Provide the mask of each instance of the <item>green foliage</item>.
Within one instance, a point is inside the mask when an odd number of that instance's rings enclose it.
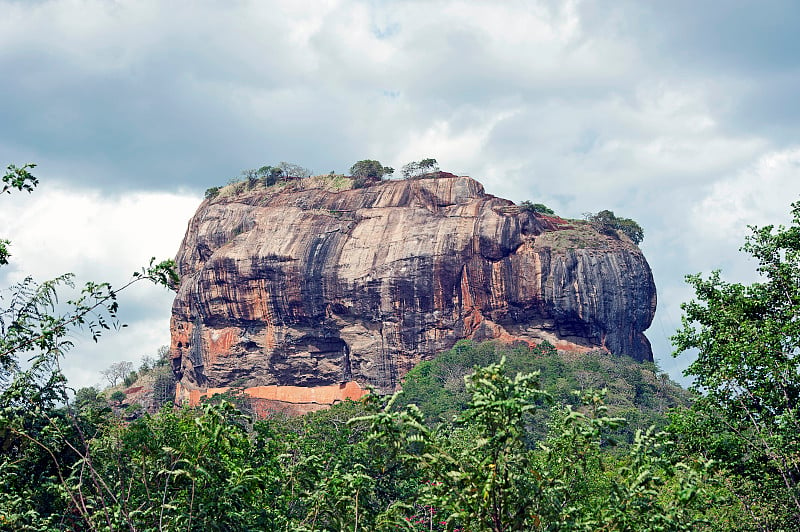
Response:
[[[252,190],[259,184],[268,187],[275,184],[285,175],[283,169],[266,165],[256,169],[244,170],[240,173],[245,177],[246,187],[248,190]]]
[[[355,163],[350,169],[350,173],[353,179],[353,188],[364,188],[368,183],[380,180],[386,176],[394,173],[394,168],[388,167],[384,167],[378,160],[362,160]]]
[[[567,358],[560,356],[551,344],[544,342],[531,348],[526,344],[511,346],[496,342],[475,343],[469,340],[461,340],[452,349],[438,355],[435,359],[420,363],[406,375],[403,387],[404,392],[398,399],[399,405],[416,404],[428,422],[436,424],[450,421],[467,407],[470,397],[466,389],[464,377],[472,373],[476,367],[497,363],[502,357],[506,357],[506,368],[511,374],[538,372],[541,385],[558,403],[578,405],[573,390],[607,389],[606,402],[615,415],[624,415],[630,422],[616,434],[625,442],[632,442],[636,430],[654,425],[662,429],[669,423],[665,415],[669,408],[688,404],[688,395],[672,382],[652,364],[642,364],[623,356],[616,356],[603,352],[574,354]],[[544,436],[543,420],[547,418],[549,407],[544,404],[530,435],[538,440]]]
[[[644,237],[644,232],[640,225],[632,219],[616,217],[612,211],[604,210],[595,214],[587,213],[585,217],[599,232],[613,236],[617,235],[617,231],[621,232],[629,238],[633,243],[637,245],[643,241]]]
[[[752,232],[741,249],[756,258],[761,281],[748,285],[723,281],[718,270],[705,279],[698,275],[690,275],[686,279],[696,292],[696,299],[682,305],[684,312],[682,329],[672,338],[677,354],[689,350],[697,350],[697,358],[685,372],[694,378],[694,388],[700,393],[688,419],[677,418],[675,424],[685,438],[684,444],[692,451],[703,452],[724,462],[742,487],[734,490],[749,508],[769,507],[776,510],[766,519],[755,511],[750,514],[758,527],[791,529],[800,527],[800,440],[796,437],[800,429],[800,356],[800,322],[797,318],[800,313],[800,201],[792,205],[793,222],[790,227],[751,227]],[[760,488],[751,492],[751,482],[757,482]]]
[[[244,393],[244,389],[234,384],[230,389],[222,393],[217,393],[210,397],[205,397],[201,399],[201,403],[205,405],[219,405],[225,403],[229,404],[245,415],[254,416],[255,414],[250,396]]]
[[[125,376],[123,380],[123,384],[125,387],[129,387],[138,379],[139,375],[137,371],[133,370]]]
[[[154,256],[150,261],[148,267],[142,268],[141,272],[133,272],[134,279],[145,279],[150,281],[157,285],[174,290],[179,283],[179,277],[177,271],[177,265],[173,259],[166,260],[156,263]],[[126,284],[123,288],[128,287]]]
[[[540,203],[533,203],[527,200],[520,203],[520,210],[524,212],[529,212],[542,214],[549,215],[555,215],[554,211],[545,205]]]
[[[174,401],[176,384],[175,376],[171,368],[164,365],[153,367],[154,380],[152,385],[153,391],[153,401],[158,408],[166,404],[170,404]]]
[[[29,163],[19,168],[12,164],[8,165],[6,173],[2,178],[3,187],[0,193],[11,193],[12,189],[16,189],[22,191],[32,192],[39,182],[37,178],[30,174],[29,170],[33,169],[37,165]],[[0,266],[8,264],[9,250],[8,252],[9,241],[5,239],[0,239]]]
[[[0,299],[5,306],[0,307],[0,486],[0,527],[12,530],[97,529],[96,523],[84,526],[90,512],[80,489],[71,488],[70,479],[74,476],[89,483],[101,481],[94,473],[87,445],[100,433],[111,418],[106,407],[99,404],[96,390],[80,390],[71,404],[69,389],[59,367],[60,359],[72,346],[71,338],[75,329],[86,329],[96,342],[105,331],[119,327],[117,294],[136,282],[147,279],[162,284],[176,281],[173,261],[157,263],[152,259],[149,266],[137,272],[129,283],[116,290],[110,284],[89,282],[69,301],[59,301],[59,290],[74,288],[72,274],[66,274],[40,284],[29,278],[0,292]],[[13,175],[4,181],[8,187],[31,191],[37,181],[24,170],[9,167]],[[23,370],[17,362],[22,355],[28,360]]]
[[[0,265],[4,265],[8,264],[8,258],[10,254],[8,250],[8,246],[10,245],[10,241],[6,239],[0,239]]]
[[[32,192],[39,182],[38,178],[34,177],[29,171],[36,167],[36,164],[29,163],[17,168],[14,164],[8,164],[6,174],[1,179],[4,185],[0,193],[11,193],[12,188],[22,191]]]
[[[700,507],[707,504],[705,461],[692,468],[672,460],[662,449],[670,443],[652,433],[640,433],[627,455],[610,455],[605,449],[611,433],[623,421],[608,416],[600,394],[585,394],[576,406],[554,410],[546,439],[538,447],[530,445],[532,425],[542,402],[549,400],[533,373],[508,376],[505,360],[469,375],[464,385],[470,398],[454,424],[443,424],[433,430],[413,404],[396,412],[397,395],[382,406],[380,397],[368,396],[366,403],[343,402],[328,410],[293,418],[277,416],[254,423],[224,400],[195,409],[164,409],[152,416],[145,415],[126,424],[95,414],[91,407],[70,413],[50,402],[46,409],[27,409],[27,425],[2,425],[31,445],[11,445],[17,451],[0,453],[0,476],[5,488],[0,495],[0,513],[14,529],[50,529],[60,522],[75,530],[112,530],[408,530],[688,530],[702,522]],[[490,353],[461,347],[469,360],[480,360]],[[82,405],[88,405],[95,394],[90,390],[80,392]],[[140,411],[135,405],[126,414],[134,416]]]
[[[309,169],[294,163],[290,163],[282,161],[277,166],[282,172],[282,176],[287,177],[302,178],[306,178],[311,177],[312,173]]]
[[[0,301],[8,301],[10,306],[0,309],[0,384],[18,367],[16,361],[21,353],[32,353],[33,368],[57,370],[57,359],[74,345],[68,338],[68,332],[74,328],[80,328],[88,331],[95,342],[99,339],[104,331],[119,328],[117,294],[140,280],[149,280],[162,285],[177,283],[174,261],[170,260],[155,264],[155,259],[151,259],[150,266],[133,274],[133,279],[119,289],[115,289],[108,283],[87,282],[75,298],[59,307],[66,310],[61,314],[55,314],[59,288],[74,288],[73,275],[66,274],[40,284],[28,278],[4,291],[0,291]]]
[[[14,529],[48,529],[65,520],[71,530],[397,530],[594,530],[689,530],[703,520],[699,507],[707,504],[705,462],[689,468],[662,451],[670,443],[652,433],[641,432],[626,455],[610,455],[605,448],[620,419],[609,417],[600,395],[588,393],[572,407],[554,409],[546,436],[539,446],[531,446],[531,432],[549,395],[538,387],[536,374],[508,375],[507,360],[478,370],[463,382],[470,399],[454,423],[432,428],[413,404],[396,412],[397,395],[382,406],[380,397],[370,395],[364,403],[343,402],[327,410],[293,418],[277,416],[254,423],[223,399],[196,409],[164,409],[123,424],[90,408],[97,391],[80,391],[81,409],[66,411],[51,400],[44,409],[25,409],[25,422],[18,416],[1,427],[17,438],[13,453],[0,452],[0,476],[5,488],[0,495],[0,513]],[[479,362],[494,354],[487,343],[476,349],[466,343],[458,346],[465,361]],[[141,410],[134,404],[125,415],[137,416]]]
[[[394,169],[390,167],[384,167],[378,160],[360,160],[350,167],[350,175],[357,179],[376,180],[383,179],[385,175],[390,175],[394,173]]]
[[[282,161],[275,166],[265,165],[258,168],[241,170],[241,178],[235,177],[230,179],[226,187],[212,187],[206,190],[206,199],[212,199],[220,195],[240,194],[261,187],[269,187],[286,180],[293,179],[305,179],[311,177],[313,173],[309,169],[297,164]]]
[[[111,394],[110,399],[112,401],[120,405],[125,401],[127,396],[124,392],[120,391],[116,391]]]
[[[97,389],[93,387],[86,387],[78,389],[72,402],[74,408],[79,411],[86,409],[107,410],[108,406],[104,398],[99,393]]]
[[[704,522],[703,509],[708,502],[709,463],[703,460],[690,465],[670,459],[663,449],[672,443],[652,431],[638,432],[626,456],[608,455],[603,449],[609,433],[625,421],[608,415],[600,393],[583,394],[578,410],[570,406],[555,411],[547,439],[535,449],[528,445],[531,415],[547,394],[536,386],[536,374],[518,374],[512,378],[506,375],[504,361],[476,371],[466,382],[471,395],[468,407],[458,418],[456,426],[433,430],[428,427],[419,409],[413,404],[394,412],[395,396],[382,410],[356,420],[370,422],[370,442],[398,462],[413,464],[426,483],[418,492],[415,504],[397,503],[395,511],[405,504],[408,513],[420,507],[434,509],[448,530],[458,529],[504,531],[511,530],[693,530]]]
[[[259,173],[263,176],[262,178],[265,186],[271,186],[277,183],[283,175],[283,172],[280,168],[268,166],[264,166],[259,169]]]
[[[459,424],[471,426],[478,436],[473,443],[457,449],[456,454],[443,449],[438,453],[430,453],[423,463],[435,478],[432,491],[433,503],[450,511],[450,520],[473,524],[491,530],[519,530],[536,524],[534,509],[540,497],[540,487],[531,473],[533,458],[525,448],[525,419],[535,408],[537,400],[548,397],[546,393],[538,389],[537,374],[518,374],[512,379],[502,376],[503,360],[498,365],[491,365],[477,371],[468,377],[467,388],[472,395],[470,406],[459,418]]]
[[[138,403],[132,403],[125,408],[124,413],[126,419],[134,419],[139,417],[144,414],[144,409],[142,405]]]
[[[439,170],[438,162],[432,158],[427,158],[417,162],[411,162],[403,166],[402,170],[402,174],[405,179],[417,178],[438,172]]]

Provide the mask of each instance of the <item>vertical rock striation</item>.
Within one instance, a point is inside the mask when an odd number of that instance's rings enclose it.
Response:
[[[653,359],[644,331],[652,323],[657,295],[651,272],[641,251],[624,237],[616,238],[600,234],[586,223],[522,212],[512,202],[486,194],[478,181],[446,174],[439,178],[382,182],[366,188],[334,191],[319,178],[205,200],[192,219],[177,256],[181,281],[172,311],[172,361],[183,392],[230,386],[249,388],[268,386],[321,387],[354,382],[383,391],[394,390],[407,370],[462,338],[548,340],[562,348],[602,348],[643,361]]]

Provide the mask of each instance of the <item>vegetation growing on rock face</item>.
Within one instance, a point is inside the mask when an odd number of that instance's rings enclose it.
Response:
[[[125,361],[114,363],[112,367],[125,367],[127,372],[121,385],[124,387],[121,391],[116,384],[104,392],[110,401],[114,401],[113,394],[124,391],[127,395],[128,403],[135,404],[137,408],[128,413],[128,417],[137,417],[145,412],[155,413],[160,407],[173,403],[176,389],[176,380],[169,361],[169,346],[161,346],[154,356],[146,355],[142,357],[138,370],[132,371],[133,363]],[[110,370],[104,370],[101,374],[106,373]]]
[[[312,177],[312,173],[309,169],[294,163],[281,162],[274,166],[268,165],[257,168],[243,170],[239,177],[231,178],[226,186],[221,187],[217,186],[206,189],[204,197],[209,200],[222,196],[235,195],[261,188],[267,188],[290,181],[294,184],[292,190],[303,189],[308,185],[300,184]],[[367,159],[358,161],[352,165],[349,171],[350,175],[350,184],[347,188],[339,185],[333,188],[339,190],[350,188],[362,188],[395,172],[394,168],[382,165],[380,161]],[[436,159],[427,158],[420,161],[408,163],[402,168],[403,178],[414,178],[429,177],[438,175],[439,167]],[[332,170],[327,176],[315,176],[319,178],[329,178],[340,177]],[[295,180],[302,180],[298,184]],[[312,189],[317,185],[311,185]]]
[[[384,167],[378,160],[360,160],[350,167],[350,173],[353,179],[353,188],[362,188],[371,182],[378,181],[382,179],[386,176],[394,173],[394,168],[388,167]]]
[[[555,215],[554,211],[545,205],[540,203],[533,203],[527,200],[520,203],[520,210],[524,212],[530,212],[548,215]]]
[[[112,401],[118,405],[119,407],[125,401],[127,397],[125,393],[121,391],[116,391],[111,394],[110,399]]]
[[[405,179],[418,178],[431,174],[433,174],[439,171],[439,166],[437,160],[433,158],[426,158],[416,162],[411,162],[403,166],[402,170],[402,174]]]
[[[133,364],[128,361],[113,362],[107,369],[101,371],[100,373],[103,378],[109,382],[110,386],[115,386],[120,381],[124,381],[133,371]]]
[[[643,241],[644,237],[644,231],[638,223],[631,219],[618,217],[611,210],[604,210],[595,214],[591,213],[587,213],[585,217],[599,232],[613,236],[616,236],[617,230],[627,236],[633,243],[637,245]]]
[[[612,243],[606,236],[597,232],[588,222],[581,220],[569,220],[559,226],[558,230],[545,232],[538,236],[536,240],[537,245],[543,247],[551,247],[559,250],[591,248],[598,249],[609,249]]]
[[[377,180],[383,179],[386,176],[394,173],[394,168],[383,166],[378,160],[360,160],[350,167],[350,174],[355,178]]]
[[[204,197],[206,199],[212,199],[216,197],[219,193],[221,187],[211,187],[205,190]]]
[[[266,165],[256,168],[242,170],[239,177],[231,178],[225,187],[211,187],[205,190],[204,199],[213,199],[221,195],[234,195],[260,188],[267,188],[288,180],[306,179],[312,176],[312,171],[298,164],[283,161],[274,166]]]

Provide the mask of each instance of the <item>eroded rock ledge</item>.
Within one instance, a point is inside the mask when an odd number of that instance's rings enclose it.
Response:
[[[211,388],[276,386],[323,387],[352,382],[384,392],[393,391],[409,368],[464,338],[539,341],[546,339],[562,347],[582,349],[602,348],[640,360],[653,360],[650,345],[643,333],[652,322],[657,296],[650,268],[640,250],[627,239],[602,235],[584,223],[521,212],[512,202],[486,194],[481,184],[467,177],[450,176],[441,178],[382,182],[366,188],[340,191],[296,185],[264,189],[205,200],[191,221],[177,257],[181,281],[172,311],[172,362],[184,396]]]

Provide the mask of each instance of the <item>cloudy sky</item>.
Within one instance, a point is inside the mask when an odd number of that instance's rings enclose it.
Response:
[[[225,183],[243,169],[290,160],[320,173],[345,172],[356,159],[373,158],[397,168],[410,161],[434,156],[444,170],[476,177],[494,196],[545,203],[567,218],[606,209],[638,221],[646,231],[642,247],[655,273],[660,307],[649,333],[659,364],[677,380],[688,360],[671,358],[668,338],[680,324],[680,303],[692,297],[683,275],[720,268],[729,280],[752,280],[754,264],[738,251],[749,224],[786,223],[790,202],[800,199],[800,3],[793,1],[610,1],[290,0],[284,1],[0,0],[0,164],[35,162],[41,184],[34,194],[0,197],[0,237],[12,239],[12,264],[0,270],[0,288],[31,274],[39,280],[71,270],[77,277],[121,284],[151,257],[173,257],[205,188]],[[122,318],[130,327],[95,344],[80,334],[63,367],[76,387],[100,382],[99,371],[118,359],[136,361],[168,342],[169,292],[141,285],[121,294]]]

